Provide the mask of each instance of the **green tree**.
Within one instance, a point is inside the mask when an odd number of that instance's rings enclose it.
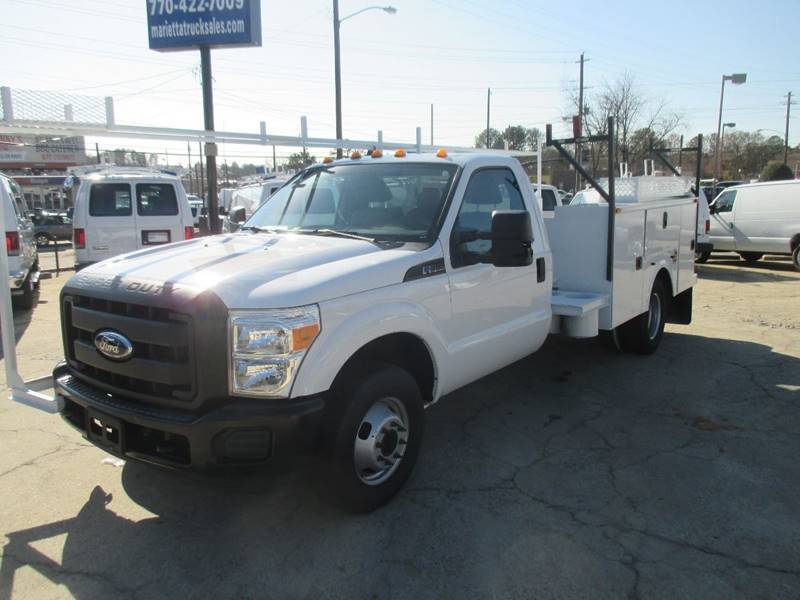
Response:
[[[760,176],[761,181],[791,180],[794,179],[794,174],[789,166],[779,161],[770,161],[764,168]]]
[[[508,150],[521,151],[526,150],[528,145],[528,131],[524,126],[518,125],[514,126],[508,125],[502,134],[503,148],[505,148],[505,142],[508,142]]]
[[[296,170],[305,168],[316,162],[316,158],[310,155],[306,149],[301,152],[291,154],[286,165],[287,169]]]
[[[475,139],[475,147],[478,148],[503,149],[504,145],[501,132],[493,128],[489,128],[489,144],[487,147],[486,138],[486,129],[482,130],[479,135]]]

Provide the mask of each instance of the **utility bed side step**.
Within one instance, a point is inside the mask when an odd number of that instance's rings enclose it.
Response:
[[[600,309],[608,306],[610,299],[608,294],[561,290],[553,290],[551,300],[553,318],[551,329],[551,333],[561,333],[571,337],[579,338],[594,337],[598,335],[599,313]]]

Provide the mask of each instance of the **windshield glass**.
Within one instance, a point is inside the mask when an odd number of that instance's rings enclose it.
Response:
[[[246,223],[245,227],[251,227],[300,231],[330,230],[363,236],[378,240],[424,241],[431,235],[436,224],[457,168],[451,164],[386,163],[350,164],[311,169],[301,174],[274,194]]]

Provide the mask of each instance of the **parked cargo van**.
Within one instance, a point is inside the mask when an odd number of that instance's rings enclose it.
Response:
[[[194,221],[185,191],[178,177],[174,174],[146,169],[112,167],[82,177],[75,199],[73,234],[76,269],[121,254],[144,248],[193,238]]]
[[[223,232],[233,232],[237,230],[242,222],[250,217],[263,203],[286,183],[289,180],[285,178],[271,178],[261,182],[235,189],[231,195],[229,207],[229,215],[223,222]],[[237,214],[238,221],[231,218],[237,208],[244,208],[243,216],[239,210]]]
[[[19,187],[11,178],[0,174],[0,208],[3,212],[6,250],[8,257],[9,284],[11,289],[12,300],[15,308],[28,309],[32,308],[35,302],[35,294],[39,278],[38,255],[33,224],[30,220],[26,203]]]
[[[755,262],[765,254],[776,254],[791,255],[795,269],[800,270],[800,258],[798,254],[800,246],[800,180],[792,180],[741,185],[726,189],[718,196],[710,207],[712,215],[709,234],[714,251],[736,251],[746,261]]]

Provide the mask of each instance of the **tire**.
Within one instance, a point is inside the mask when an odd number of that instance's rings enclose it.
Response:
[[[620,345],[623,351],[647,355],[654,353],[660,344],[663,334],[669,307],[669,295],[665,286],[661,279],[657,278],[654,282],[651,292],[648,311],[638,316],[619,327],[619,337]]]
[[[23,294],[15,297],[12,299],[12,303],[15,308],[22,310],[30,310],[34,307],[35,301],[35,285],[33,282],[29,273],[23,283]]]
[[[792,262],[795,270],[800,271],[800,244],[794,249],[792,255]]]
[[[753,252],[739,252],[740,257],[745,261],[749,263],[753,263],[758,261],[763,257],[763,253]]]
[[[420,450],[424,432],[424,411],[422,397],[415,380],[407,371],[395,366],[376,363],[368,363],[358,370],[362,376],[343,385],[336,395],[341,405],[337,415],[331,415],[327,428],[333,433],[323,475],[325,498],[345,510],[361,513],[372,511],[387,503],[400,489],[411,474]]]
[[[38,233],[35,238],[37,246],[40,247],[46,246],[50,243],[51,239],[47,234],[43,233]]]
[[[703,252],[695,253],[695,262],[701,264],[703,264],[707,262],[711,256],[711,252],[705,251],[707,252]]]

